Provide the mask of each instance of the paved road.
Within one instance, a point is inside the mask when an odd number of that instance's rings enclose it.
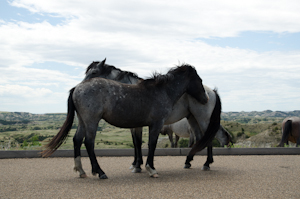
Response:
[[[0,159],[0,198],[94,198],[231,198],[300,198],[300,183],[299,179],[300,169],[300,155],[277,155],[275,156],[215,156],[210,171],[201,171],[201,167],[205,160],[205,156],[196,156],[192,164],[192,169],[184,170],[183,165],[185,158],[184,156],[163,156],[155,157],[155,165],[161,177],[157,179],[150,178],[145,171],[145,168],[141,174],[133,174],[128,169],[132,159],[131,157],[97,157],[100,163],[102,168],[110,179],[104,180],[100,180],[96,177],[90,174],[91,167],[88,158],[83,158],[83,165],[90,177],[82,179],[72,170],[74,162],[72,158],[53,158],[43,159],[39,158],[31,159]]]

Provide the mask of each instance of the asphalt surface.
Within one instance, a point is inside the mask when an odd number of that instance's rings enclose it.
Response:
[[[300,184],[299,180],[300,168],[300,155],[251,156],[215,156],[210,171],[201,171],[201,168],[205,161],[206,156],[196,156],[192,162],[192,169],[183,169],[185,158],[184,156],[159,156],[155,157],[155,166],[160,176],[158,179],[150,178],[143,167],[142,173],[136,174],[130,172],[129,167],[132,161],[132,157],[98,157],[99,162],[109,179],[101,180],[96,176],[92,176],[90,163],[87,157],[82,158],[83,166],[89,178],[81,179],[78,174],[73,171],[74,162],[73,158],[50,158],[44,159],[40,158],[28,159],[0,159],[0,198],[93,198],[231,198],[300,198]]]

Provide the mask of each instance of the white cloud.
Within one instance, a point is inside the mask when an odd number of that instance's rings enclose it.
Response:
[[[168,37],[179,34],[183,36],[196,37],[222,37],[235,36],[241,31],[249,30],[250,31],[299,32],[298,22],[300,18],[298,13],[300,6],[297,0],[287,2],[282,0],[275,0],[271,2],[265,1],[254,0],[250,2],[238,1],[224,1],[220,0],[216,1],[151,1],[119,1],[115,0],[99,1],[64,1],[54,0],[49,2],[34,0],[14,0],[12,5],[26,8],[36,13],[55,13],[68,19],[73,18],[72,23],[83,29],[101,30],[107,32],[133,32],[147,34],[156,36],[160,34]]]
[[[26,86],[14,85],[1,85],[0,88],[0,95],[5,95],[3,94],[17,96],[27,98],[31,98],[42,97],[46,95],[48,95],[52,93],[49,89],[41,88],[34,89]]]

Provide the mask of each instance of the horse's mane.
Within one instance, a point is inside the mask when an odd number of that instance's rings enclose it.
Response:
[[[177,66],[175,67],[170,69],[167,74],[163,75],[156,72],[154,72],[150,78],[146,79],[140,83],[147,87],[151,85],[159,86],[163,85],[169,81],[173,80],[174,79],[176,75],[180,74],[181,75],[187,75],[185,74],[192,72],[190,71],[195,71],[195,68],[192,66],[188,64],[183,64],[179,66]]]
[[[117,80],[122,80],[125,76],[130,77],[137,79],[142,79],[138,77],[136,73],[131,72],[127,71],[122,71],[121,69],[117,68],[114,66],[106,64],[105,63],[101,70],[101,75],[106,76],[107,76],[113,72],[111,71],[118,71],[118,75],[116,76],[114,80],[119,81]],[[91,69],[98,66],[97,65],[101,62],[95,61],[97,62],[92,62],[87,68],[85,74]]]

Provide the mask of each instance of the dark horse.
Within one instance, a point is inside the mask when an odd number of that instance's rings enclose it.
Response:
[[[204,85],[206,92],[209,97],[209,101],[205,104],[200,103],[188,94],[184,94],[176,103],[173,108],[172,113],[168,120],[169,123],[173,123],[183,118],[188,118],[188,125],[191,130],[195,135],[196,141],[200,140],[207,130],[207,132],[212,132],[208,128],[211,121],[212,114],[215,106],[220,100],[218,96],[217,92]],[[144,80],[140,78],[135,74],[127,71],[123,71],[110,65],[104,64],[104,65],[99,62],[92,62],[88,67],[86,71],[86,76],[84,80],[87,80],[96,77],[100,77],[114,80],[120,82],[130,84],[136,84]],[[134,146],[134,161],[130,167],[134,173],[142,171],[140,166],[143,162],[141,149],[142,141],[142,128],[135,128],[130,130],[132,135]],[[208,143],[207,148],[207,160],[201,169],[208,170],[210,169],[209,165],[213,162],[212,145]],[[220,131],[220,129],[216,132],[216,137],[221,134],[221,138],[224,143],[229,143],[231,137],[227,131]],[[75,167],[80,173],[82,176],[83,171],[80,167]],[[186,163],[184,168],[191,168],[190,162]]]
[[[288,141],[295,143],[296,143],[296,147],[300,145],[300,118],[298,117],[288,117],[283,120],[282,127],[282,138],[280,144],[279,143],[278,147],[284,147],[284,144],[288,145]]]
[[[63,142],[66,138],[72,126],[76,110],[79,123],[74,139],[75,163],[76,165],[76,158],[80,157],[80,148],[85,137],[84,142],[91,162],[93,174],[99,174],[100,179],[108,178],[99,165],[94,152],[94,142],[99,121],[102,119],[115,126],[123,128],[132,128],[145,126],[149,126],[149,150],[146,167],[151,177],[158,177],[157,173],[154,167],[153,160],[159,133],[164,123],[168,123],[168,119],[177,100],[185,93],[187,93],[203,104],[207,102],[208,98],[202,84],[202,81],[193,67],[189,65],[183,65],[170,70],[166,75],[155,75],[154,77],[133,85],[120,83],[112,80],[101,78],[93,78],[79,84],[70,91],[68,102],[68,111],[67,118],[63,126],[56,136],[47,144],[46,148],[42,153],[44,157],[51,155]],[[205,148],[210,138],[206,133],[201,140],[196,143],[187,157],[187,161],[191,161],[196,152]],[[219,127],[221,108],[221,103],[214,110],[217,117],[212,119],[217,121],[217,129]],[[105,60],[101,62],[102,67],[105,63]]]

